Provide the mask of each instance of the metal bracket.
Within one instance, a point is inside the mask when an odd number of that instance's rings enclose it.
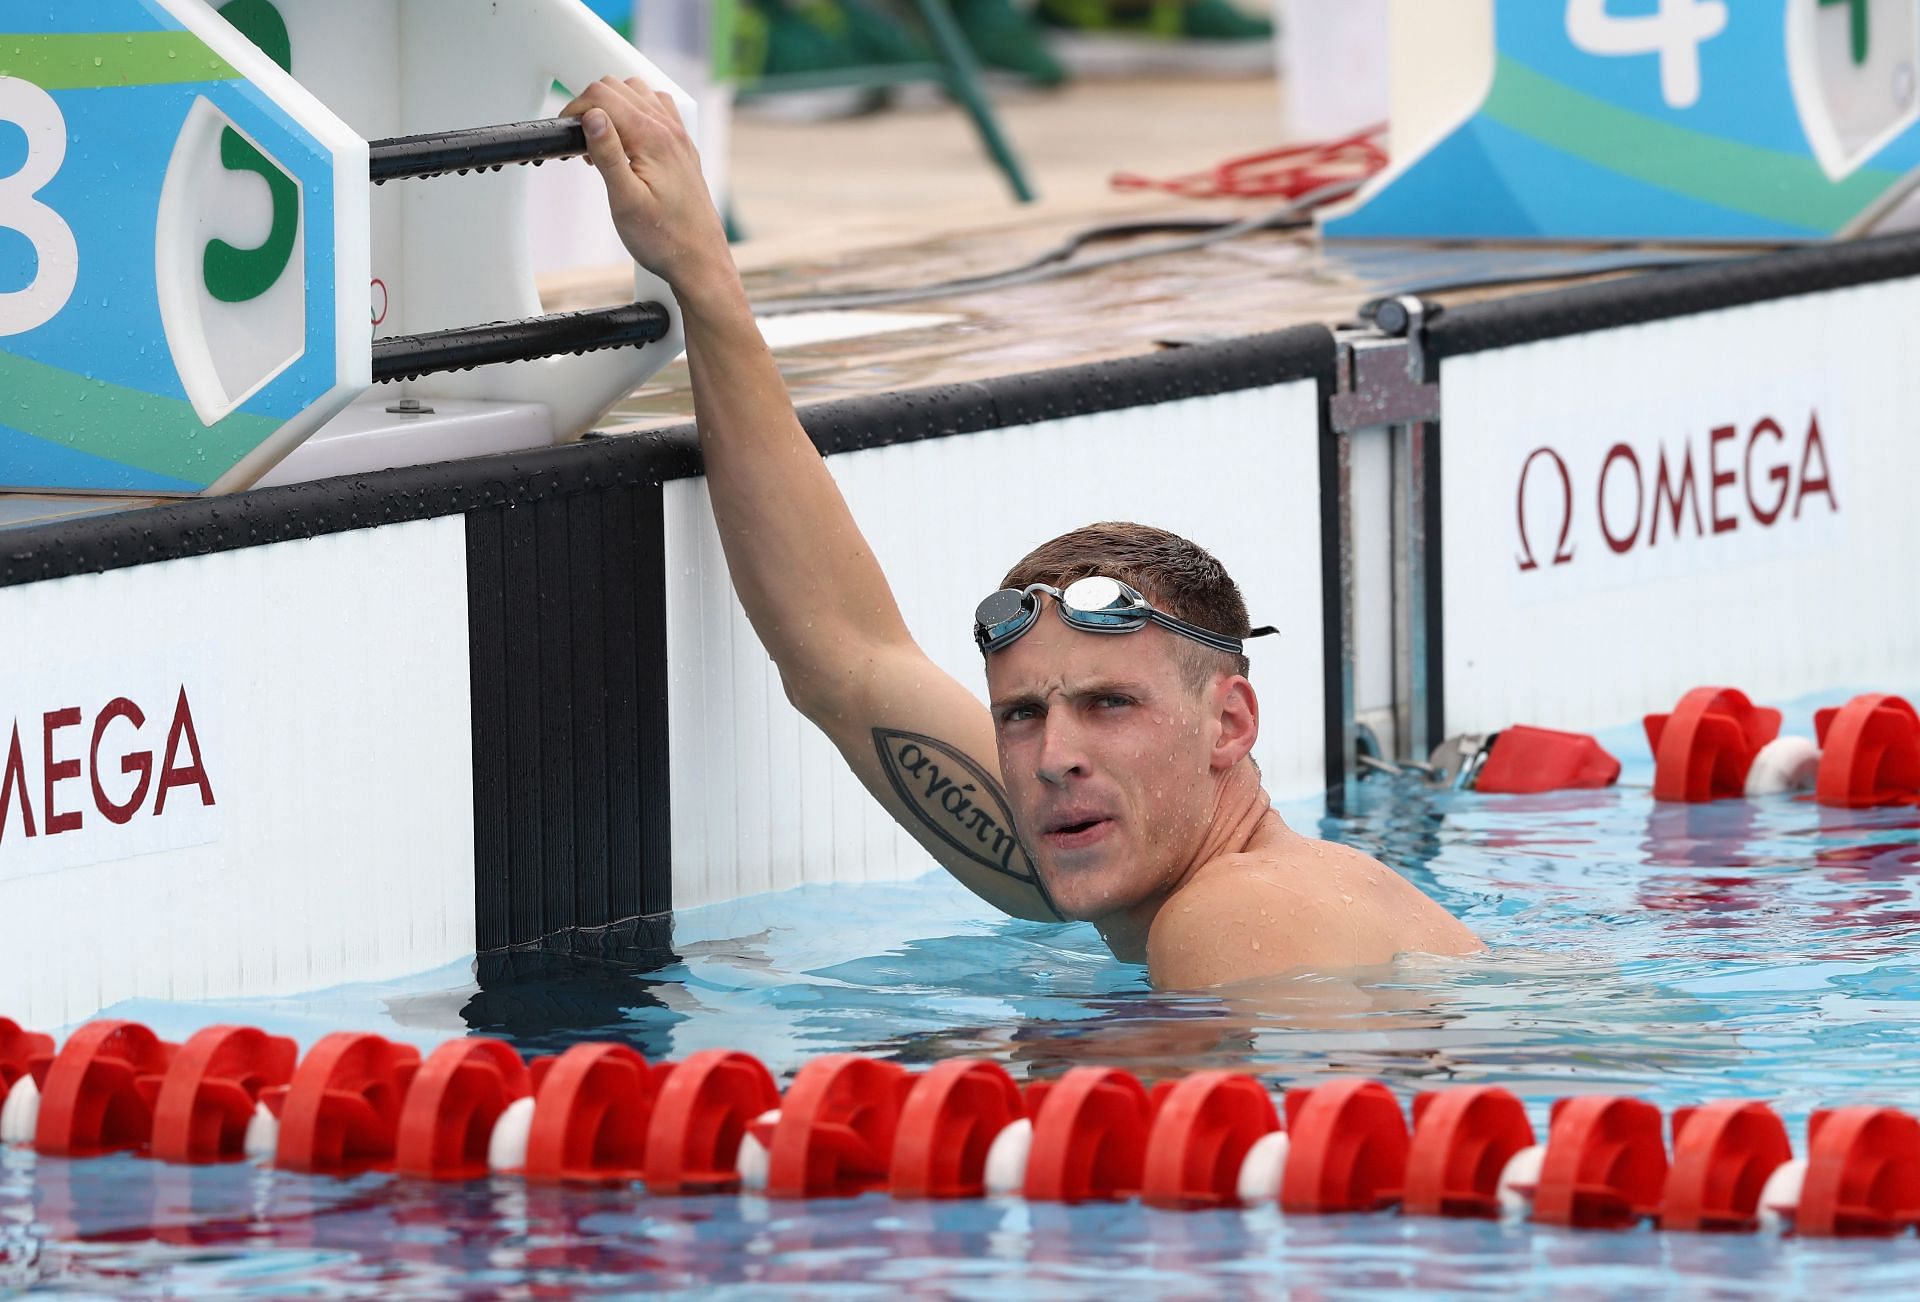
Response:
[[[1348,433],[1376,427],[1415,424],[1438,420],[1440,413],[1439,385],[1428,380],[1422,337],[1427,308],[1416,298],[1406,297],[1385,301],[1374,314],[1375,330],[1351,333],[1339,339],[1335,391],[1331,399],[1331,417],[1335,432]]]

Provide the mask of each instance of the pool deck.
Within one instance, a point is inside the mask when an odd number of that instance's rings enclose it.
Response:
[[[1275,199],[1196,200],[1111,190],[1107,178],[1122,168],[1164,178],[1283,143],[1276,86],[1271,78],[1164,78],[1086,82],[1055,95],[1014,95],[1005,105],[1006,126],[1032,167],[1043,198],[1030,206],[1013,203],[958,113],[940,106],[901,109],[833,123],[798,124],[739,118],[735,132],[736,203],[753,237],[735,253],[756,303],[864,289],[932,285],[1015,267],[1086,231],[1119,223],[1230,222],[1278,209]],[[1308,230],[1261,232],[1199,248],[1011,288],[947,294],[884,309],[769,317],[762,323],[798,405],[1059,368],[1305,324],[1348,325],[1372,299],[1417,289],[1444,303],[1520,289],[1434,292],[1434,287],[1494,277],[1538,275],[1540,289],[1659,252],[1587,247],[1482,248],[1356,244],[1326,247]],[[693,417],[688,372],[682,358],[619,404],[599,425],[603,433],[682,425]],[[540,291],[549,311],[623,303],[631,297],[630,269],[612,265],[543,278]],[[0,530],[143,505],[139,500],[56,499],[0,493]],[[1078,263],[1192,233],[1178,230],[1098,241],[1078,251]],[[1132,133],[1114,129],[1122,116],[1144,125]],[[822,157],[832,157],[831,184],[823,184]]]

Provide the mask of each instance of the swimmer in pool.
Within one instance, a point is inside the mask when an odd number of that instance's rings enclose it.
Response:
[[[829,736],[868,790],[951,873],[988,902],[1017,918],[1090,921],[1120,960],[1145,963],[1157,988],[1203,988],[1300,968],[1331,970],[1381,963],[1407,951],[1457,956],[1481,948],[1468,929],[1400,876],[1360,851],[1299,835],[1273,811],[1251,754],[1261,718],[1241,645],[1251,630],[1241,594],[1217,561],[1195,544],[1144,524],[1099,523],[1050,541],[1018,562],[974,614],[991,704],[987,708],[914,643],[880,567],[799,419],[751,311],[691,142],[670,98],[610,78],[594,85],[566,111],[583,120],[622,240],[635,258],[672,285],[684,315],[688,361],[711,501],[735,588],[794,705]]]

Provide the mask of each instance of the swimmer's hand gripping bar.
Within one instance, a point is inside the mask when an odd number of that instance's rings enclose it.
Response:
[[[373,346],[373,379],[377,383],[417,379],[426,374],[473,369],[488,365],[644,345],[662,340],[672,327],[668,311],[658,303],[634,303],[614,308],[561,314],[377,340]],[[557,119],[395,138],[370,143],[370,178],[376,186],[390,180],[427,178],[586,155],[585,130],[577,120]]]

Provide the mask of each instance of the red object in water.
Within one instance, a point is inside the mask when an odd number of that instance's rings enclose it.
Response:
[[[775,1198],[839,1197],[855,1196],[886,1185],[901,1108],[915,1081],[902,1066],[850,1054],[829,1054],[808,1062],[795,1077],[781,1104],[781,1115],[769,1146],[767,1194]]]
[[[76,1030],[46,1068],[34,1145],[40,1154],[79,1157],[146,1148],[152,1138],[154,1101],[177,1046],[160,1040],[149,1028],[131,1021],[106,1020],[89,1023]]]
[[[547,1060],[539,1073],[534,1116],[529,1135],[524,1174],[529,1180],[551,1182],[618,1183],[642,1179],[649,1126],[663,1076],[628,1046],[606,1043],[577,1044],[558,1058]]]
[[[980,1197],[985,1194],[984,1177],[987,1153],[998,1133],[1025,1115],[1020,1091],[1004,1070],[995,1063],[980,1060],[958,1059],[942,1061],[917,1079],[900,1112],[888,1179],[894,1197],[939,1199]]]
[[[483,1178],[489,1173],[488,1152],[493,1127],[509,1104],[531,1093],[531,1078],[521,1057],[507,1043],[481,1036],[442,1043],[422,1064],[407,1090],[395,1138],[394,1169],[400,1174],[437,1181],[459,1181]]]
[[[1408,1214],[1490,1219],[1499,1217],[1498,1182],[1510,1158],[1536,1141],[1520,1099],[1504,1088],[1489,1085],[1453,1088],[1417,1095],[1413,1102],[1414,1126],[1408,1155],[1403,1205]]]
[[[1531,1217],[1536,1222],[1580,1228],[1623,1228],[1658,1212],[1668,1167],[1658,1108],[1639,1099],[1610,1096],[1584,1096],[1559,1100],[1553,1105],[1549,1137]]]
[[[1686,693],[1670,714],[1645,716],[1644,726],[1656,760],[1654,791],[1655,800],[1697,803],[1744,795],[1746,778],[1758,751],[1778,735],[1781,719],[1779,711],[1754,706],[1742,692],[1731,688],[1700,687]]]
[[[1023,1192],[1028,1201],[1069,1203],[1122,1200],[1139,1191],[1153,1112],[1147,1091],[1130,1072],[1116,1068],[1084,1066],[1072,1069],[1050,1087],[1036,1119]]]
[[[297,1045],[291,1038],[273,1036],[253,1027],[213,1026],[196,1033],[177,1051],[161,1084],[156,1101],[150,1154],[157,1160],[185,1164],[205,1164],[243,1159],[245,1134],[263,1090],[290,1082],[298,1059]]]
[[[50,1060],[54,1053],[54,1041],[50,1035],[24,1031],[16,1022],[0,1017],[0,1103],[4,1101],[14,1082],[30,1074],[35,1059]]]
[[[1771,1107],[1760,1101],[1726,1100],[1674,1111],[1672,1122],[1674,1150],[1661,1201],[1660,1227],[1667,1230],[1748,1232],[1758,1228],[1758,1202],[1769,1176],[1792,1157],[1784,1125]]]
[[[1030,1081],[1022,1087],[1022,1100],[1025,1114],[1029,1120],[1037,1120],[1045,1100],[1053,1085],[1051,1081]]]
[[[1814,794],[1818,804],[1832,807],[1859,808],[1898,803],[1912,799],[1920,790],[1920,716],[1906,699],[1886,693],[1856,696],[1843,707],[1815,712],[1816,734],[1822,750]]]
[[[1280,1129],[1280,1121],[1266,1090],[1252,1077],[1225,1070],[1204,1070],[1178,1081],[1163,1097],[1149,1134],[1141,1186],[1142,1201],[1151,1206],[1174,1209],[1238,1207],[1238,1179],[1248,1151],[1262,1136]]]
[[[1618,780],[1622,765],[1591,736],[1515,724],[1499,733],[1473,781],[1474,790],[1493,793],[1527,794],[1569,789],[1605,788]]]
[[[1290,1215],[1379,1210],[1400,1201],[1407,1171],[1410,1138],[1399,1105],[1384,1085],[1373,1080],[1335,1079],[1309,1089],[1290,1090],[1285,1097],[1286,1126],[1291,1138],[1280,1194],[1281,1208]]]
[[[1885,1236],[1899,1233],[1920,1218],[1920,1121],[1891,1107],[1857,1106],[1815,1111],[1809,1117],[1808,1164],[1794,1226],[1797,1235],[1822,1237]]]
[[[649,1191],[664,1196],[735,1191],[741,1186],[737,1165],[739,1146],[750,1121],[780,1104],[779,1090],[765,1066],[748,1054],[717,1049],[698,1052],[676,1065],[660,1086],[648,1128],[644,1176]]]
[[[392,1165],[403,1104],[421,1061],[417,1050],[372,1034],[337,1032],[324,1037],[306,1054],[286,1087],[264,1089],[261,1096],[281,1122],[274,1164],[283,1169],[320,1174],[345,1174]]]

